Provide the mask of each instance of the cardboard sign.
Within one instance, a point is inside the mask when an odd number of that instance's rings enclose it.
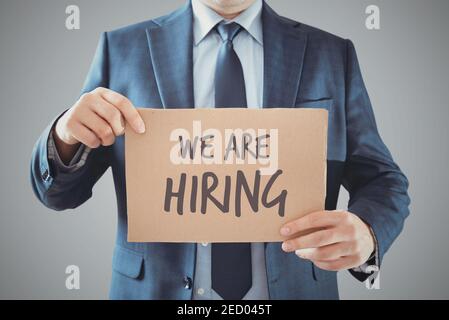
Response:
[[[128,228],[128,241],[135,242],[270,242],[283,240],[279,233],[280,227],[287,222],[311,212],[324,209],[326,176],[327,124],[327,111],[322,109],[273,109],[260,110],[248,109],[138,109],[148,129],[144,135],[135,134],[128,126],[125,133]]]

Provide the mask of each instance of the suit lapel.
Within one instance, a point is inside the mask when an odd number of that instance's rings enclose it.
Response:
[[[264,2],[262,17],[263,21],[264,47],[264,89],[263,108],[284,107],[294,107],[297,96],[300,81],[307,40],[307,35],[296,27],[294,23],[286,20],[278,15]]]
[[[193,85],[193,16],[190,1],[188,1],[186,5],[176,12],[161,21],[155,21],[157,25],[146,30],[147,32],[148,43],[156,80],[162,103],[164,108],[191,108],[194,106]]]

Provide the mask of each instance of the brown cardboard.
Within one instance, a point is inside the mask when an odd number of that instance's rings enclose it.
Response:
[[[281,109],[272,108],[263,110],[245,109],[138,109],[147,127],[145,135],[135,134],[128,125],[125,133],[127,201],[128,217],[128,240],[132,242],[263,242],[282,241],[279,231],[283,224],[311,212],[324,209],[326,175],[327,111],[322,109]],[[234,146],[240,146],[240,141],[245,141],[254,153],[245,152],[245,164],[217,164],[205,164],[203,157],[178,157],[179,135],[183,136],[182,143],[186,144],[186,134],[173,133],[176,142],[169,139],[174,129],[185,128],[192,138],[194,121],[200,121],[203,134],[213,133],[217,144],[219,136],[218,132],[222,134],[222,152],[220,156],[219,145],[204,148],[205,155],[214,155],[217,162],[228,156],[228,161],[236,153],[228,151]],[[253,212],[243,188],[236,188],[236,176],[239,169],[244,176],[252,193],[257,171],[268,166],[257,161],[264,161],[260,156],[268,154],[274,166],[276,145],[278,146],[278,167],[282,172],[267,191],[266,204],[286,190],[284,216],[278,204],[268,209],[262,201],[265,186],[273,175],[260,175],[260,190],[258,198],[258,213]],[[201,188],[204,172],[218,177],[218,186],[212,193],[221,203],[224,198],[226,175],[230,176],[229,212],[224,213],[208,198],[206,213],[201,213],[201,198],[207,188]],[[178,191],[182,173],[186,174],[184,205],[178,206],[177,198],[171,197],[169,213],[164,206],[167,190],[167,179],[173,179],[173,191]],[[228,130],[230,144],[226,144],[225,129],[250,129],[267,129],[268,138],[261,132],[260,139],[249,142],[251,138],[236,135],[234,140]],[[196,212],[192,214],[190,202],[194,183],[191,176],[197,176],[198,182],[196,208]],[[236,217],[236,189],[241,190],[241,215]],[[175,164],[179,159],[192,162],[190,164]],[[214,179],[210,177],[205,180],[210,188]],[[213,140],[209,138],[204,140],[209,146]],[[213,127],[219,131],[203,132]],[[178,212],[179,207],[183,208],[182,216]],[[197,143],[197,151],[201,149],[201,144]]]

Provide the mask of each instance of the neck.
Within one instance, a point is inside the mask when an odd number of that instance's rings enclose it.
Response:
[[[227,20],[231,20],[235,18],[236,17],[241,14],[241,12],[244,12],[242,11],[235,13],[233,13],[229,14],[217,12],[217,13],[225,19]]]
[[[227,20],[231,20],[235,18],[240,15],[240,14],[251,6],[255,1],[256,0],[251,0],[243,1],[239,4],[238,5],[230,6],[227,7],[219,5],[215,0],[200,0],[201,2],[213,10],[222,17]]]

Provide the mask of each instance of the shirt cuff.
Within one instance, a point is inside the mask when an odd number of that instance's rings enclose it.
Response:
[[[64,164],[59,155],[54,139],[54,131],[52,130],[49,135],[47,143],[47,152],[48,160],[52,162],[60,171],[67,173],[72,173],[76,171],[85,165],[87,157],[92,149],[82,144],[80,146],[72,159],[68,165]]]

